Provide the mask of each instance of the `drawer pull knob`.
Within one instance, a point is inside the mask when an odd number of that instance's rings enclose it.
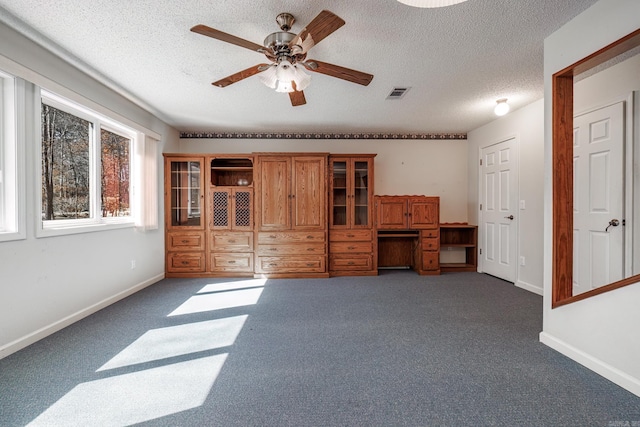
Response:
[[[268,238],[272,239],[276,239],[276,236],[274,235],[269,235]]]
[[[353,238],[356,236],[352,234],[347,234],[347,237],[349,238]]]
[[[279,249],[275,248],[270,248],[267,250],[272,251],[276,251]]]
[[[187,265],[190,263],[187,261],[182,261],[182,263],[181,261],[182,265]]]
[[[229,239],[228,242],[231,243],[236,243],[236,240],[234,239]]]
[[[316,250],[313,248],[307,248],[307,251],[311,252]]]
[[[181,240],[182,243],[187,244],[189,241],[185,239]]]
[[[309,239],[313,239],[314,237],[311,235],[309,235],[305,238]]]
[[[230,264],[234,264],[237,262],[234,260],[229,260],[228,263]]]
[[[352,250],[357,249],[353,246],[349,246],[348,249],[350,250]]]
[[[354,265],[354,262],[353,261],[349,261],[348,264],[349,265]]]
[[[313,267],[315,265],[312,263],[307,263],[306,265],[309,267]]]

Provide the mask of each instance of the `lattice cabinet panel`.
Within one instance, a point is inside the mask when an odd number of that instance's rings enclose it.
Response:
[[[230,224],[229,218],[230,214],[230,204],[231,190],[225,191],[212,191],[211,204],[212,202],[212,213],[211,217],[212,223],[210,228],[220,228],[225,229],[229,228]]]
[[[233,213],[235,220],[232,228],[237,229],[251,229],[253,225],[253,193],[251,189],[243,190],[234,189],[232,195],[233,209]]]
[[[244,230],[248,231],[253,229],[253,189],[248,188],[218,187],[210,190],[209,204],[210,202],[209,228],[213,230]]]

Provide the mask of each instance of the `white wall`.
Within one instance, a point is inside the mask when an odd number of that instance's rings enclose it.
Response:
[[[141,233],[133,228],[43,238],[35,238],[35,229],[38,219],[37,199],[40,195],[39,167],[34,156],[41,144],[37,134],[39,114],[33,111],[24,125],[29,133],[25,142],[26,164],[19,167],[26,171],[26,181],[20,195],[26,198],[26,240],[0,242],[0,357],[3,357],[132,292],[164,277],[164,251],[162,202],[158,208],[160,229]],[[177,147],[178,133],[153,116],[0,22],[0,63],[11,64],[28,75],[49,79],[162,136],[158,153],[166,146]],[[162,201],[162,158],[158,155],[158,196]],[[34,94],[35,86],[27,83],[27,97]],[[136,269],[130,269],[130,260],[136,260]]]
[[[378,195],[417,195],[440,196],[441,222],[467,222],[467,166],[466,162],[467,140],[410,140],[406,139],[390,140],[317,140],[223,139],[181,139],[180,152],[191,153],[240,153],[263,152],[318,152],[341,153],[376,153],[374,172],[375,177],[374,192]]]
[[[510,113],[486,125],[472,131],[468,135],[469,148],[468,155],[468,183],[469,201],[468,208],[470,221],[477,224],[479,213],[479,162],[481,149],[514,137],[517,147],[519,171],[518,177],[519,187],[519,200],[525,201],[525,209],[517,211],[518,240],[516,260],[525,257],[525,266],[520,266],[517,262],[516,285],[539,294],[543,293],[543,239],[542,235],[543,225],[543,211],[544,147],[544,104],[542,99]]]
[[[601,0],[564,26],[545,40],[545,62],[544,66],[545,90],[545,138],[544,279],[544,314],[543,331],[540,336],[541,341],[640,396],[640,335],[637,330],[640,323],[640,285],[636,284],[554,309],[551,308],[552,255],[552,186],[551,179],[552,163],[551,159],[552,141],[552,75],[607,45],[640,28],[640,3],[636,0]],[[588,103],[601,101],[584,92],[584,102]]]

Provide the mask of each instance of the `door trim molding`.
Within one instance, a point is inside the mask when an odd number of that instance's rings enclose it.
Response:
[[[572,292],[573,250],[573,187],[572,183],[573,171],[573,106],[574,76],[591,69],[623,53],[640,46],[640,29],[635,31],[552,75],[552,234],[552,309],[557,307],[581,300],[640,281],[640,275],[632,276],[626,279],[574,296]]]
[[[478,150],[478,162],[482,161],[482,151],[487,148],[512,140],[514,141],[513,146],[516,156],[516,166],[517,170],[516,177],[517,181],[516,186],[516,206],[515,210],[518,211],[520,191],[520,149],[519,151],[520,138],[518,133],[511,133],[503,137],[496,139],[486,144],[479,145]],[[484,229],[481,225],[483,220],[484,211],[479,208],[484,198],[484,189],[482,177],[482,172],[484,165],[478,165],[478,193],[479,197],[477,209],[478,209],[478,251],[484,249]],[[519,256],[520,227],[519,214],[518,215],[518,220],[516,224],[515,231],[516,235],[515,240],[515,247],[513,279],[514,284],[518,284],[519,272],[519,265],[517,261]],[[483,257],[478,252],[478,267],[477,272],[484,273]]]

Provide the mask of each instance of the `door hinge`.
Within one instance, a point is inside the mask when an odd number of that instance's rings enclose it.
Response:
[[[482,248],[479,249],[479,253],[481,256],[482,252]]]
[[[480,166],[482,166],[483,162],[481,158],[479,161]]]
[[[480,204],[480,211],[482,211],[483,206],[484,205]]]

